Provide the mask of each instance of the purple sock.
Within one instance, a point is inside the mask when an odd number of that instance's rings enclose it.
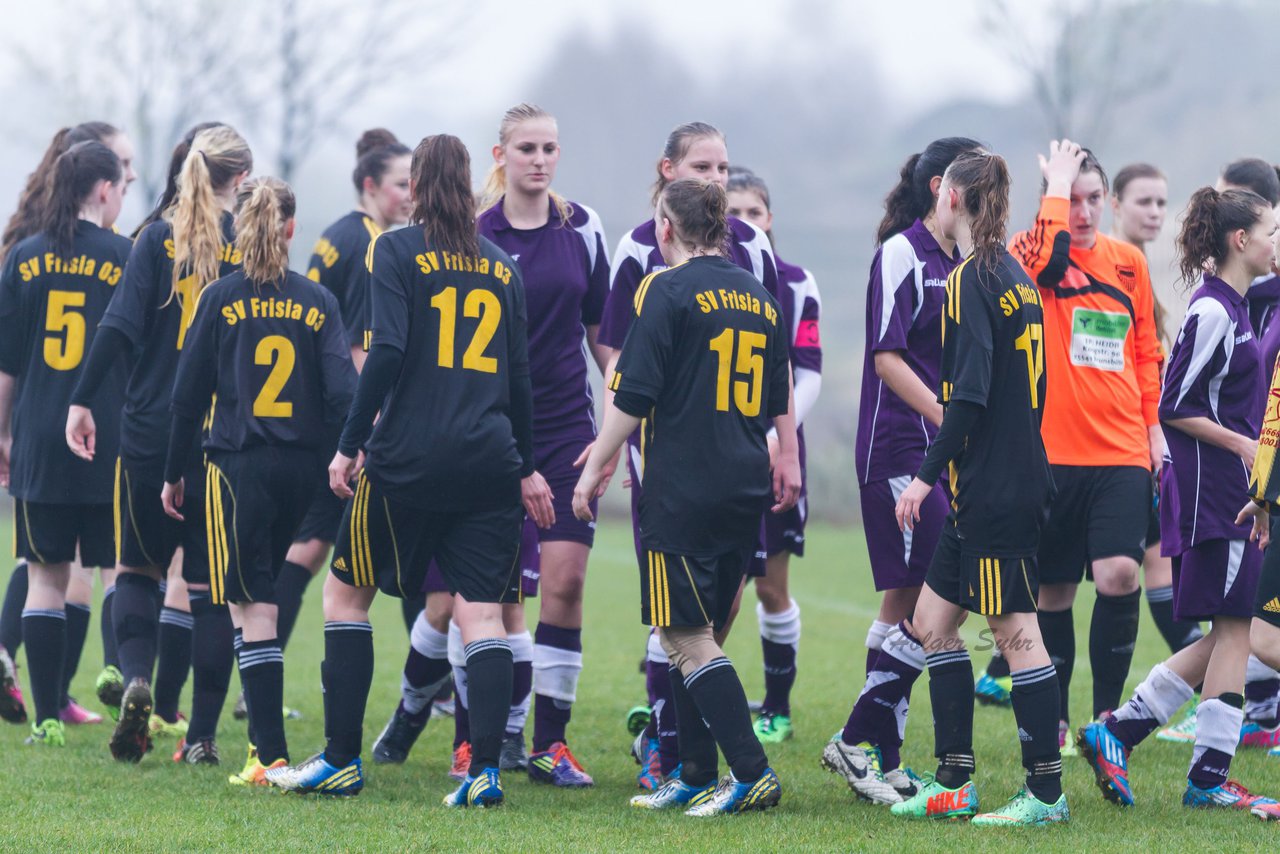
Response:
[[[666,663],[646,661],[646,679],[652,710],[649,726],[645,737],[658,739],[661,770],[664,775],[670,775],[680,763],[678,732],[669,667]]]
[[[553,744],[566,741],[566,729],[571,717],[573,699],[576,694],[576,684],[582,661],[581,629],[560,627],[543,622],[537,626],[534,635],[533,669],[539,674],[534,684],[534,719],[533,752],[544,752]]]
[[[1130,699],[1105,720],[1105,726],[1127,748],[1132,749],[1159,727],[1164,725],[1172,716],[1192,695],[1192,689],[1175,673],[1162,663],[1155,665],[1144,681],[1138,685]],[[1231,738],[1238,738],[1238,725]]]
[[[1244,696],[1247,719],[1269,729],[1275,728],[1278,722],[1277,694],[1280,694],[1280,679],[1270,678],[1246,682]]]
[[[841,736],[843,742],[852,746],[866,741],[881,748],[883,769],[890,770],[900,765],[900,753],[911,688],[924,669],[924,650],[910,634],[903,623],[888,634],[861,694],[855,704]]]

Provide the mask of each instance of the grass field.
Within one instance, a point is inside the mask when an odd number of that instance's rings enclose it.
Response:
[[[172,743],[163,743],[137,767],[115,764],[106,751],[106,725],[72,730],[64,750],[27,748],[21,727],[0,728],[0,768],[6,781],[0,851],[320,850],[543,851],[722,851],[973,850],[978,846],[1034,844],[1054,850],[1139,851],[1210,849],[1240,851],[1274,843],[1276,829],[1242,814],[1193,814],[1178,806],[1190,748],[1150,741],[1135,754],[1133,780],[1139,806],[1123,811],[1103,802],[1082,759],[1068,760],[1064,779],[1073,815],[1071,825],[1038,830],[982,830],[965,825],[903,823],[883,809],[856,802],[842,781],[819,768],[822,744],[843,722],[863,676],[863,638],[876,606],[859,530],[814,525],[807,558],[793,564],[794,595],[803,610],[804,633],[794,707],[798,737],[769,751],[784,786],[782,807],[765,814],[699,822],[676,814],[644,814],[626,806],[636,778],[622,721],[627,708],[643,699],[643,681],[636,669],[646,638],[638,622],[638,579],[628,531],[613,524],[602,527],[591,563],[585,636],[586,659],[570,734],[575,751],[598,782],[593,790],[564,792],[534,786],[515,774],[506,775],[507,805],[495,812],[451,812],[438,805],[447,790],[452,723],[433,721],[406,766],[388,768],[366,765],[367,787],[358,799],[329,800],[231,788],[224,778],[239,767],[245,748],[244,727],[225,713],[220,732],[222,768],[188,767],[169,762]],[[323,648],[319,588],[311,588],[286,661],[286,701],[306,716],[287,725],[295,761],[323,745],[319,665]],[[977,780],[984,806],[995,807],[1016,790],[1022,777],[1011,713],[979,706],[976,713]],[[377,671],[366,723],[366,751],[395,703],[406,639],[396,602],[381,598],[374,613]],[[753,697],[762,694],[759,647],[750,591],[729,650]],[[932,739],[926,676],[917,687],[904,758],[919,770],[931,770]],[[1235,777],[1258,789],[1280,794],[1280,761],[1250,751],[1236,758]],[[1165,653],[1145,610],[1130,686]],[[72,693],[89,700],[100,661],[96,620]],[[1076,666],[1073,712],[1081,721],[1088,713],[1089,662],[1083,658]],[[1082,651],[1090,608],[1077,607]],[[965,628],[970,641],[979,641],[977,625]]]

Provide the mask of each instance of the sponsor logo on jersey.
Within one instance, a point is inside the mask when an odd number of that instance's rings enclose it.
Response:
[[[1280,597],[1274,597],[1263,606],[1263,611],[1271,613],[1280,613]]]
[[[1136,286],[1137,278],[1137,273],[1136,268],[1130,265],[1116,265],[1116,272],[1120,283],[1128,292],[1132,293]]]

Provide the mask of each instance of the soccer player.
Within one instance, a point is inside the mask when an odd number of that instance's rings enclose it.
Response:
[[[242,184],[237,194],[236,241],[244,266],[208,286],[201,294],[177,368],[162,498],[166,514],[183,522],[184,473],[192,465],[200,422],[216,397],[211,426],[203,445],[206,469],[204,510],[208,541],[212,604],[229,603],[233,620],[242,635],[238,656],[257,754],[249,783],[267,786],[265,771],[289,765],[283,718],[283,652],[277,630],[276,579],[314,489],[323,487],[320,460],[351,401],[356,375],[337,298],[322,286],[288,269],[288,247],[294,231],[296,203],[292,190],[276,178],[259,178]]]
[[[1246,291],[1253,280],[1269,271],[1275,260],[1276,215],[1268,202],[1250,191],[1203,188],[1192,195],[1177,242],[1183,281],[1198,284],[1171,355],[1159,412],[1167,436],[1169,460],[1162,472],[1162,551],[1173,558],[1175,618],[1210,620],[1212,628],[1205,637],[1155,666],[1123,707],[1079,731],[1079,745],[1106,799],[1123,806],[1135,803],[1128,772],[1129,754],[1193,695],[1193,685],[1204,682],[1196,722],[1196,742],[1182,804],[1189,807],[1225,807],[1246,810],[1263,819],[1280,819],[1280,803],[1254,795],[1227,777],[1243,722],[1245,669],[1250,650],[1250,629],[1262,560],[1261,550],[1250,542],[1250,526],[1238,512],[1249,496],[1249,471],[1254,463],[1262,413],[1262,375],[1258,343],[1250,326]]]
[[[1068,821],[1069,812],[1061,784],[1061,762],[1057,738],[1058,684],[1036,622],[1037,548],[1054,487],[1040,431],[1046,391],[1044,317],[1040,294],[1025,270],[1004,247],[1010,180],[1004,160],[992,153],[964,152],[949,166],[939,188],[936,215],[939,230],[953,240],[966,259],[947,277],[939,401],[945,407],[942,424],[914,480],[904,489],[894,510],[901,530],[911,530],[944,468],[949,467],[952,507],[909,624],[910,635],[924,640],[934,721],[937,773],[913,796],[890,807],[894,815],[911,818],[972,818],[975,825],[1035,825]],[[1027,776],[1024,787],[1002,809],[979,815],[973,746],[974,678],[969,654],[958,632],[967,611],[984,615],[1012,670],[1012,702]],[[1049,194],[1065,195],[1084,155],[1078,144],[1053,142],[1048,161],[1041,160]]]
[[[937,139],[905,162],[898,183],[885,198],[885,214],[876,233],[879,247],[873,259],[867,291],[866,337],[856,450],[861,506],[874,583],[883,596],[878,614],[867,634],[866,681],[843,729],[823,748],[822,765],[843,777],[857,796],[885,805],[915,794],[916,784],[901,766],[900,753],[911,689],[926,665],[923,650],[903,624],[915,605],[947,514],[948,497],[943,485],[937,485],[922,506],[920,519],[910,532],[898,532],[893,515],[895,504],[919,467],[943,417],[936,390],[941,357],[941,323],[946,279],[961,260],[954,241],[941,233],[936,218],[938,190],[947,167],[962,153],[979,149],[979,142],[961,136]]]
[[[471,773],[444,802],[453,807],[498,805],[504,798],[497,765],[512,687],[512,659],[500,605],[517,599],[520,531],[526,509],[541,525],[549,524],[550,504],[521,503],[534,469],[523,285],[510,257],[477,233],[467,150],[455,136],[425,137],[414,152],[411,169],[415,206],[411,227],[379,235],[371,249],[371,346],[329,475],[331,488],[349,501],[325,587],[325,750],[297,766],[267,771],[268,781],[289,790],[352,796],[362,790],[362,725],[374,664],[369,608],[378,590],[401,597],[419,592],[428,563],[435,558],[455,598],[455,615],[466,646],[472,753]],[[439,663],[439,679],[448,674],[448,660]],[[431,412],[449,414],[448,420],[422,417]],[[353,498],[349,483],[359,470]]]
[[[601,495],[608,463],[637,428],[642,431],[647,488],[640,505],[640,534],[647,564],[641,575],[641,620],[655,629],[673,667],[671,683],[678,722],[681,775],[652,794],[633,797],[632,805],[652,809],[684,808],[690,816],[710,816],[771,808],[781,800],[781,786],[754,731],[742,683],[713,635],[725,625],[758,542],[761,514],[770,502],[770,458],[767,435],[772,418],[780,442],[772,474],[773,511],[781,513],[795,506],[801,484],[795,418],[790,412],[788,334],[775,299],[756,278],[724,257],[729,233],[726,192],[718,182],[679,178],[662,189],[654,217],[654,235],[668,269],[645,276],[636,292],[633,321],[609,384],[615,395],[573,495],[574,513],[582,520],[592,520],[591,502]],[[718,747],[732,771],[716,785]]]
[[[1164,444],[1157,413],[1162,353],[1156,331],[1152,288],[1142,250],[1098,232],[1109,184],[1097,159],[1088,151],[1068,193],[1043,196],[1034,227],[1015,236],[1010,248],[1037,285],[1044,305],[1049,391],[1044,404],[1043,435],[1058,491],[1040,541],[1039,625],[1060,683],[1060,745],[1070,754],[1068,698],[1075,657],[1075,635],[1072,607],[1080,581],[1088,574],[1097,588],[1089,637],[1094,719],[1119,704],[1135,646],[1141,597],[1138,573],[1152,505],[1153,473],[1160,469]]]
[[[96,450],[95,407],[103,418],[110,412],[96,394],[102,379],[132,353],[133,358],[120,425],[120,451],[116,466],[117,572],[113,619],[125,690],[110,749],[117,759],[138,762],[151,745],[148,729],[153,703],[151,679],[156,657],[159,584],[177,549],[182,548],[182,573],[191,588],[191,610],[196,633],[203,622],[211,625],[210,637],[193,645],[211,658],[197,665],[192,717],[186,738],[186,761],[216,763],[215,729],[227,688],[232,660],[230,623],[219,619],[222,607],[209,600],[206,529],[198,507],[204,474],[197,465],[183,475],[188,488],[186,522],[179,523],[165,515],[160,497],[176,364],[201,290],[212,281],[231,272],[240,260],[233,243],[231,210],[236,190],[252,168],[252,154],[242,137],[230,127],[221,125],[197,133],[181,169],[176,197],[167,212],[138,236],[125,274],[103,320],[67,413],[66,439],[74,454],[93,460]]]
[[[803,556],[805,525],[808,513],[805,485],[805,448],[802,425],[820,393],[822,356],[819,331],[821,304],[815,277],[806,269],[785,263],[773,249],[779,283],[778,300],[789,341],[789,354],[794,374],[795,415],[802,479],[801,494],[795,507],[783,514],[764,513],[765,575],[756,575],[757,613],[763,651],[765,695],[754,729],[762,743],[779,743],[793,737],[790,699],[797,672],[796,662],[801,629],[800,608],[788,593],[790,555]],[[727,189],[728,215],[753,224],[766,233],[773,248],[771,197],[766,183],[750,170],[732,167]],[[776,430],[770,429],[769,446],[776,450],[777,440]]]
[[[0,478],[15,500],[15,551],[28,562],[29,581],[22,621],[35,708],[30,743],[61,747],[66,742],[62,718],[69,628],[66,596],[73,560],[87,568],[112,566],[114,551],[110,497],[112,472],[108,461],[117,441],[117,431],[105,426],[101,440],[106,455],[96,463],[79,460],[66,449],[55,429],[83,367],[83,360],[129,257],[129,241],[110,232],[121,208],[125,183],[120,158],[101,142],[89,141],[73,145],[54,162],[38,232],[16,244],[6,256],[0,279]],[[123,397],[123,372],[117,372],[105,381],[102,396],[114,408]]]
[[[650,218],[620,239],[612,260],[610,289],[597,337],[598,343],[613,350],[606,375],[610,375],[633,318],[635,294],[644,277],[667,266],[658,248],[655,222]],[[637,778],[641,788],[653,790],[674,773],[679,763],[678,739],[669,678],[669,661],[655,631],[650,633],[646,658],[646,680],[652,717],[632,745],[632,755],[642,768]],[[668,136],[658,163],[652,199],[655,205],[665,185],[680,178],[699,178],[726,185],[730,174],[726,138],[717,128],[702,121],[677,125]],[[726,259],[753,274],[772,296],[778,293],[777,269],[768,237],[758,227],[731,216],[728,220]],[[637,432],[627,442],[628,479],[623,483],[631,489],[633,531],[639,570],[647,571],[645,551],[641,544],[638,509],[643,490],[642,440]],[[723,629],[726,633],[736,611],[736,601]],[[754,561],[748,572],[760,572],[765,564]],[[606,408],[611,393],[606,389]]]

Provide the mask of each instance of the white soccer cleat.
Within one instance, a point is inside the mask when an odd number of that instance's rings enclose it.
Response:
[[[865,742],[856,746],[845,745],[838,736],[825,745],[821,760],[822,765],[832,772],[843,776],[851,789],[857,796],[881,805],[891,805],[901,802],[902,798],[895,786],[886,780],[881,770],[878,750]]]

